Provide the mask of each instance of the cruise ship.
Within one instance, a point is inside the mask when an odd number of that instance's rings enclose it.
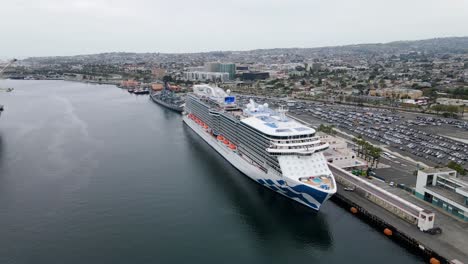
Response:
[[[185,107],[183,114],[183,121],[213,148],[236,168],[251,179],[264,186],[301,204],[318,211],[324,202],[330,198],[336,191],[336,183],[323,155],[323,150],[327,149],[329,145],[320,141],[315,134],[315,130],[287,117],[284,109],[272,110],[267,104],[259,105],[252,100],[242,108],[238,105],[234,96],[220,88],[207,85],[194,85],[193,92],[187,95]]]

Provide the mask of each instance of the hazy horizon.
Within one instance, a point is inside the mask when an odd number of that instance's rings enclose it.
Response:
[[[45,0],[40,3],[30,0],[3,3],[0,16],[2,43],[0,50],[0,58],[50,56],[66,56],[112,52],[137,52],[186,53],[216,51],[239,51],[276,48],[310,48],[426,39],[468,36],[468,1],[458,0],[416,0],[410,1],[396,0],[392,2],[381,0],[333,0],[325,2],[317,0],[294,0],[286,2],[279,0],[239,0],[234,3],[211,0],[192,1],[176,0],[170,2],[164,1],[135,0],[130,4],[122,0],[73,0],[65,2],[57,0]]]
[[[240,52],[256,50],[277,49],[307,49],[335,47],[349,46],[356,45],[365,45],[382,44],[386,44],[396,42],[417,41],[421,41],[434,39],[449,38],[468,38],[468,36],[449,36],[445,37],[436,37],[424,39],[404,40],[394,40],[386,42],[379,42],[357,43],[351,43],[336,45],[321,46],[309,47],[282,47],[260,48],[256,48],[240,50],[211,50],[201,51],[179,52],[172,52],[150,51],[124,51],[114,50],[91,53],[68,54],[66,55],[49,55],[35,56],[17,57],[13,57],[17,59],[22,59],[36,57],[61,57],[76,56],[89,55],[111,53],[150,53],[173,54],[186,54],[197,53],[220,52]],[[0,59],[7,59],[11,57],[0,57]]]

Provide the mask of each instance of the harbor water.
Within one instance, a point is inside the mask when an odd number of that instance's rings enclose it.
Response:
[[[113,86],[60,81],[0,80],[0,87],[13,87],[14,92],[0,94],[0,103],[6,107],[0,119],[0,264],[45,263],[100,263],[381,263],[423,263],[419,258],[393,242],[380,232],[365,224],[348,212],[328,201],[318,214],[270,191],[250,180],[234,168],[183,123],[180,115],[155,104],[145,95],[134,95]]]

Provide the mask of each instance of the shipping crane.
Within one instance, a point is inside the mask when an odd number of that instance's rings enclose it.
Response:
[[[6,68],[13,64],[13,63],[17,61],[17,59],[13,59],[9,61],[8,61],[6,65],[0,70],[0,76],[6,69]]]
[[[0,78],[2,74],[6,69],[6,68],[13,64],[13,63],[17,61],[17,59],[11,59],[13,60],[8,61],[6,65],[0,70]],[[3,91],[9,92],[13,91],[13,88],[8,88],[4,89],[0,88],[0,92]],[[0,104],[0,115],[4,110],[4,106]]]
[[[11,65],[17,61],[17,59],[13,59],[9,61],[8,61],[6,65],[1,69],[0,70],[0,78],[1,76],[6,69]],[[13,91],[13,88],[0,88],[0,91],[4,91],[9,92]],[[0,108],[2,108],[1,105]]]

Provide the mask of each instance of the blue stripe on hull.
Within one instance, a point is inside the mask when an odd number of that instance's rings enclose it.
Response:
[[[272,180],[268,179],[258,179],[257,182],[265,186],[294,200],[299,199],[303,203],[309,207],[315,210],[319,210],[321,204],[325,201],[328,196],[328,193],[319,191],[309,187],[305,185],[300,184],[295,186],[289,186],[284,184],[286,183],[282,180],[277,181],[279,185],[275,184]],[[303,194],[307,194],[316,200],[319,204],[313,202],[308,200]]]
[[[283,180],[279,177],[274,177],[273,179],[265,178],[261,178],[262,177],[271,177],[271,175],[266,175],[262,170],[262,175],[254,174],[253,175],[248,177],[252,179],[271,190],[283,195],[293,200],[317,211],[319,210],[321,205],[325,201],[329,194],[312,188],[302,184],[299,184],[294,186],[290,186]],[[227,160],[234,165],[233,163],[218,150],[215,147],[215,146],[203,137],[203,134],[200,134],[197,127],[196,128],[191,127],[192,125],[188,122],[192,122],[192,121],[184,119],[184,122],[190,127],[201,137],[213,148]],[[238,169],[242,172],[242,170],[235,166]],[[245,164],[250,166],[252,164]]]

